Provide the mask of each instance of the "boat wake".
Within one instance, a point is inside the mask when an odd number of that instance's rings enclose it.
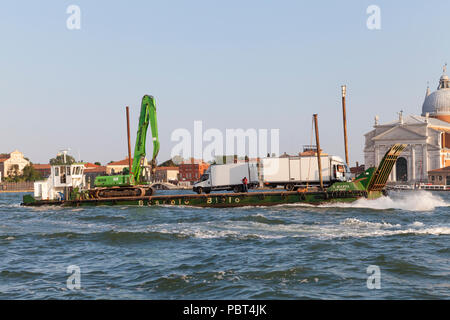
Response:
[[[417,211],[432,211],[438,207],[446,207],[450,206],[450,203],[448,203],[438,196],[430,192],[424,191],[410,191],[412,192],[407,192],[396,195],[391,195],[386,197],[382,197],[374,200],[370,200],[363,198],[351,203],[340,203],[320,205],[320,207],[333,207],[366,208],[376,210],[388,210],[392,209],[396,210]]]
[[[277,225],[245,221],[222,221],[220,225],[207,223],[184,224],[167,226],[157,225],[148,228],[147,232],[172,235],[178,238],[223,239],[247,240],[260,239],[305,238],[316,238],[325,240],[339,238],[355,238],[378,237],[405,235],[450,235],[450,227],[447,225],[427,225],[417,221],[411,224],[404,225],[382,221],[378,222],[367,221],[354,218],[347,218],[336,224],[331,224],[309,225],[303,224]]]

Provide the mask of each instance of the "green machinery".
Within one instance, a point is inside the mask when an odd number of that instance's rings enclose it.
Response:
[[[95,189],[88,191],[92,198],[107,198],[150,195],[153,194],[153,189],[149,187],[149,183],[143,179],[144,165],[144,161],[146,154],[146,137],[149,124],[151,128],[153,144],[153,153],[152,158],[149,164],[153,175],[156,169],[156,160],[160,147],[158,135],[155,100],[153,96],[148,95],[144,95],[142,99],[138,128],[131,171],[121,175],[103,176],[96,177],[95,182]]]

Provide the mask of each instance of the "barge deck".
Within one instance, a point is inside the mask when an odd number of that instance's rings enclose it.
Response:
[[[372,191],[351,190],[347,191],[312,191],[300,192],[296,191],[233,193],[214,193],[206,195],[204,194],[158,195],[153,196],[89,199],[52,201],[44,200],[25,201],[22,205],[33,206],[66,206],[71,207],[109,205],[127,205],[150,206],[166,205],[177,206],[216,207],[268,206],[301,203],[316,205],[334,202],[352,202],[360,198],[364,198],[373,199],[382,196],[382,192],[378,191]]]

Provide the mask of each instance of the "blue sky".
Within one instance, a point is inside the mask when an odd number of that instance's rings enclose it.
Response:
[[[193,129],[194,120],[203,120],[203,128],[252,128],[280,128],[280,152],[296,153],[311,140],[311,114],[318,113],[322,149],[329,153],[343,156],[340,84],[348,85],[348,126],[351,163],[363,160],[364,134],[372,128],[374,115],[379,115],[381,123],[394,120],[401,109],[407,114],[420,114],[428,80],[432,90],[436,89],[444,62],[450,61],[450,45],[447,36],[450,1],[232,1],[81,1],[19,1],[1,1],[0,8],[0,71],[0,153],[19,149],[35,163],[45,163],[60,149],[70,147],[77,158],[79,151],[83,160],[107,162],[124,158],[126,154],[125,106],[130,105],[133,143],[141,98],[145,93],[156,96],[161,146],[159,162],[168,159],[175,142],[170,142],[170,134],[177,128]],[[66,29],[67,7],[73,3],[81,8],[81,30]],[[368,30],[366,8],[373,3],[381,8],[381,30]],[[147,146],[149,155],[152,147],[149,142]]]

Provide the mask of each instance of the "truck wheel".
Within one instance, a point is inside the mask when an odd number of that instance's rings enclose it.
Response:
[[[196,191],[198,194],[202,194],[203,190],[202,187],[198,187]]]
[[[285,187],[286,190],[289,191],[293,191],[294,189],[294,185],[292,184],[287,184]]]
[[[236,193],[240,193],[241,191],[241,187],[239,186],[235,186],[233,189],[234,192]]]

